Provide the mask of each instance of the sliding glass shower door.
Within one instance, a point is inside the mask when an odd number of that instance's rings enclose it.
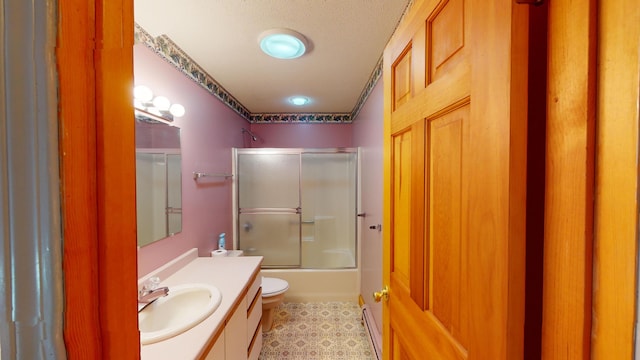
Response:
[[[264,257],[263,267],[322,269],[351,268],[356,267],[356,190],[357,156],[356,150],[292,149],[236,149],[237,235],[239,246],[247,255],[260,255]]]
[[[260,255],[264,257],[263,266],[294,267],[300,267],[300,193],[299,189],[300,167],[300,158],[299,153],[278,152],[280,153],[242,153],[237,155],[238,207],[239,241],[241,249],[248,255]]]
[[[302,153],[301,183],[302,213],[301,234],[301,261],[304,268],[322,269],[349,268],[355,267],[356,239],[356,153],[350,153]]]

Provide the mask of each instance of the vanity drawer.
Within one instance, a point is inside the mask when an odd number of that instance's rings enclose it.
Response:
[[[247,337],[250,341],[253,338],[256,332],[256,328],[260,326],[260,322],[262,314],[262,302],[261,289],[259,289],[254,298],[247,313],[247,319],[248,323],[247,330]],[[247,300],[248,304],[250,302],[248,298]]]
[[[262,344],[262,327],[258,325],[258,328],[249,347],[248,360],[256,360],[258,359],[261,352]]]
[[[262,277],[258,274],[249,287],[248,291],[246,296],[247,302],[246,301],[247,311],[248,311],[252,304],[253,300],[260,289],[261,287]]]

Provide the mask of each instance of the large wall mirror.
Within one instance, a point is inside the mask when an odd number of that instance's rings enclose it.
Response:
[[[137,216],[137,246],[144,246],[160,239],[173,235],[182,231],[182,201],[180,129],[171,124],[155,120],[149,117],[136,112],[135,122],[136,142],[136,194]]]

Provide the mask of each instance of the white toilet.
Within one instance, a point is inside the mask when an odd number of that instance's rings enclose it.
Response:
[[[289,286],[288,282],[282,279],[269,277],[262,277],[262,326],[263,332],[270,331],[273,325],[273,317],[274,315],[273,310],[284,300],[284,293],[288,290]]]

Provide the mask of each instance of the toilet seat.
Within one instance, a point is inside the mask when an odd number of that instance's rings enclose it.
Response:
[[[269,296],[275,296],[283,293],[287,291],[289,287],[288,282],[282,279],[276,278],[266,277],[262,277],[262,297]]]

